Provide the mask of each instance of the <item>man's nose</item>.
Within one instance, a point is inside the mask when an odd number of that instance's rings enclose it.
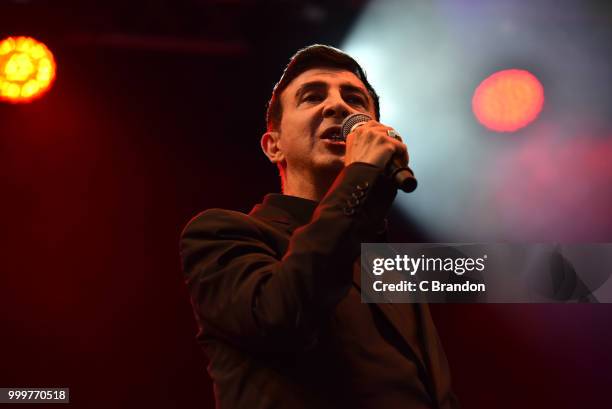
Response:
[[[338,97],[329,98],[324,107],[323,112],[323,116],[326,118],[331,117],[335,117],[343,119],[352,113],[350,106],[346,104],[342,98]]]

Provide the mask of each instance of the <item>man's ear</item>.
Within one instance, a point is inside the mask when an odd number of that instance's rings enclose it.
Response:
[[[260,141],[262,150],[272,163],[276,163],[277,164],[281,163],[285,160],[285,156],[280,146],[280,136],[279,132],[275,131],[268,131],[262,135],[261,141]]]

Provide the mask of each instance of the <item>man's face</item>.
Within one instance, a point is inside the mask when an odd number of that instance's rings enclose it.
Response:
[[[365,113],[375,119],[374,103],[362,82],[351,72],[342,69],[328,68],[314,68],[304,72],[294,79],[281,94],[282,114],[279,135],[279,147],[285,156],[281,164],[286,167],[287,172],[293,175],[316,174],[320,172],[340,171],[344,165],[345,143],[333,140],[332,136],[340,134],[340,125],[347,116],[354,113]]]

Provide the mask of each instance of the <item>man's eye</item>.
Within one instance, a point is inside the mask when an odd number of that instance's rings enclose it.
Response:
[[[348,96],[347,98],[347,102],[349,102],[351,104],[357,104],[363,106],[365,106],[365,102],[363,98],[359,96],[353,95],[355,96]]]
[[[322,100],[322,96],[319,94],[313,93],[309,93],[311,94],[306,94],[303,99],[304,101],[313,102],[317,102]]]

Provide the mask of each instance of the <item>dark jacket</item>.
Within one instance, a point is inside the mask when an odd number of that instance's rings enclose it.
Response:
[[[448,365],[427,306],[412,304],[366,304],[361,302],[359,261],[360,243],[379,241],[384,230],[384,218],[395,196],[395,189],[377,167],[357,162],[344,169],[320,203],[278,194],[269,195],[247,215],[238,212],[216,209],[205,211],[191,221],[182,233],[181,252],[185,276],[199,328],[198,339],[210,359],[209,372],[214,382],[217,408],[386,408],[456,408],[456,401],[451,391]]]

